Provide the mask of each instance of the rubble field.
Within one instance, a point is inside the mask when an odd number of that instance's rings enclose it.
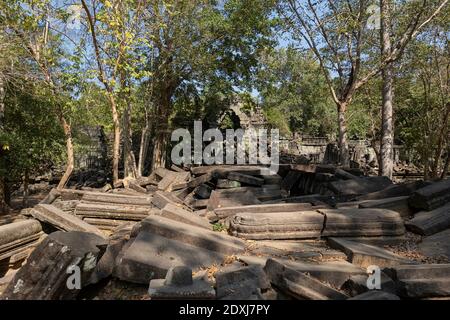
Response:
[[[262,300],[286,299],[313,300],[366,300],[445,299],[450,297],[450,179],[430,182],[419,181],[397,184],[385,177],[365,176],[358,170],[325,165],[292,165],[281,165],[277,175],[260,166],[215,165],[211,166],[158,168],[149,176],[136,179],[124,179],[112,186],[108,184],[101,188],[53,189],[35,207],[24,209],[17,215],[0,216],[0,300],[27,299],[211,299]]]

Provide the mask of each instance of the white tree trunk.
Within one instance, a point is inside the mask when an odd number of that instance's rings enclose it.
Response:
[[[379,175],[392,178],[393,170],[393,152],[394,134],[393,111],[393,66],[390,62],[382,71],[382,127],[380,149]],[[381,24],[381,31],[380,35],[381,45],[381,53],[383,60],[391,54],[391,44],[390,33],[391,29],[390,22],[390,5],[389,0],[380,0]]]
[[[6,92],[5,87],[5,83],[3,78],[0,73],[0,132],[4,129],[4,125],[5,100],[4,102]],[[6,203],[6,186],[5,182],[4,177],[0,176],[0,214],[2,213],[6,213],[9,211],[9,207]],[[0,146],[1,148],[1,143]]]
[[[342,166],[349,166],[349,149],[347,137],[347,133],[346,112],[346,105],[342,105],[338,107],[338,116],[339,136],[338,140],[339,154],[339,161]]]
[[[5,103],[5,94],[6,96],[5,84],[4,80],[1,74],[0,75],[0,130],[3,130],[4,125],[4,121]]]

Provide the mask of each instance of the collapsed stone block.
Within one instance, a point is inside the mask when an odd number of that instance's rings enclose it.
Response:
[[[1,299],[10,300],[50,300],[73,299],[77,296],[80,290],[76,286],[76,278],[68,278],[79,273],[81,288],[91,283],[90,278],[99,260],[106,248],[107,243],[103,238],[95,234],[91,233],[76,231],[64,232],[60,230],[51,234],[38,245],[36,249],[32,252],[27,262],[15,275],[13,280],[2,294]],[[68,283],[73,285],[73,287],[68,285]]]
[[[166,279],[155,279],[150,281],[149,289],[148,292],[150,297],[155,300],[156,299],[215,299],[215,290],[208,282],[203,279],[193,279],[192,273],[192,269],[185,266],[176,266],[169,269],[165,278]]]

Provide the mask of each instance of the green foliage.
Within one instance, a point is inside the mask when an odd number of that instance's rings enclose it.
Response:
[[[65,5],[59,6],[54,0],[9,0],[0,3],[0,75],[6,84],[4,129],[0,134],[0,175],[12,180],[20,179],[24,172],[37,173],[64,159],[64,138],[58,117],[64,115],[73,127],[76,152],[82,152],[89,143],[78,132],[83,126],[102,126],[108,134],[113,131],[112,113],[108,94],[115,98],[120,116],[128,106],[132,110],[131,127],[136,137],[150,121],[154,130],[165,121],[173,127],[191,128],[194,120],[202,120],[206,127],[211,126],[223,115],[222,128],[232,128],[237,124],[228,108],[238,98],[243,105],[242,110],[248,114],[257,106],[261,106],[271,126],[279,129],[282,135],[289,136],[296,132],[306,135],[333,137],[337,135],[337,112],[325,76],[327,75],[338,96],[345,93],[347,81],[353,76],[348,51],[361,50],[358,80],[380,62],[379,31],[363,29],[359,36],[358,6],[369,6],[370,2],[321,0],[310,4],[304,1],[294,1],[306,10],[313,5],[324,22],[322,26],[329,36],[317,46],[328,74],[324,74],[315,56],[299,41],[300,47],[275,48],[279,28],[287,21],[276,9],[286,12],[286,1],[264,0],[156,0],[152,1],[112,0],[86,1],[92,12],[95,4],[94,27],[99,47],[99,61],[103,68],[100,74],[89,26],[85,19],[78,34],[69,34],[65,24],[71,17]],[[404,60],[396,64],[395,99],[395,118],[396,142],[403,143],[411,150],[415,161],[423,163],[431,162],[443,155],[448,142],[440,143],[440,137],[448,137],[448,122],[444,119],[448,108],[448,73],[449,67],[448,20],[450,10],[448,5],[443,11],[405,52]],[[375,77],[353,94],[347,112],[349,138],[378,140],[380,133],[380,77]],[[418,1],[401,1],[392,9],[394,14],[393,39],[399,39],[420,7]],[[321,30],[308,18],[314,38],[320,38]],[[287,36],[289,41],[300,40],[301,34],[293,32]],[[363,40],[360,48],[355,44],[360,36]],[[325,45],[327,40],[337,49],[333,50]],[[431,1],[430,5],[434,8],[439,1]],[[298,25],[293,29],[305,31]]]
[[[38,174],[49,169],[51,166],[60,164],[64,158],[64,136],[62,131],[58,125],[52,111],[55,106],[55,102],[52,98],[50,93],[43,87],[38,84],[25,84],[20,91],[15,90],[14,92],[8,91],[5,100],[7,106],[5,114],[5,125],[4,130],[0,135],[0,143],[9,145],[9,151],[0,157],[0,176],[7,178],[7,180],[12,182],[20,180],[26,170],[31,174]]]
[[[214,224],[213,225],[213,231],[220,232],[224,231],[226,230],[226,226],[219,222],[218,222]]]
[[[257,76],[257,85],[261,98],[261,104],[271,125],[279,128],[282,134],[288,134],[292,132],[298,132],[311,135],[322,136],[332,134],[336,129],[336,117],[335,106],[330,96],[325,80],[317,63],[310,54],[300,52],[292,48],[286,48],[272,51],[268,50],[262,56],[262,67]]]
[[[417,164],[422,163],[428,169],[430,163],[440,160],[441,153],[450,147],[447,137],[450,130],[449,111],[449,86],[444,84],[449,83],[450,53],[445,33],[438,23],[419,39],[414,42],[406,54],[402,72],[397,76],[396,83],[397,120],[396,135],[399,141],[405,144],[410,153],[411,159]],[[439,145],[441,139],[443,144]]]
[[[93,83],[86,83],[82,88],[80,92],[79,98],[76,102],[76,111],[73,116],[73,121],[75,126],[102,126],[106,132],[112,132],[113,128],[113,124],[111,122],[112,115],[111,114],[111,110],[103,90],[97,85]]]
[[[279,109],[275,107],[269,107],[265,109],[265,115],[269,123],[273,128],[277,128],[282,136],[290,136],[292,133],[290,129],[289,124],[286,118],[286,114],[285,114]]]

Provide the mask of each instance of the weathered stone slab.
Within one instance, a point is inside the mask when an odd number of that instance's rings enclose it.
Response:
[[[450,296],[450,264],[428,264],[424,265],[406,265],[396,266],[389,270],[393,275],[395,280],[397,280],[399,285],[399,295],[403,297],[414,298],[441,297]]]
[[[213,251],[216,251],[225,254],[231,255],[243,252],[246,246],[246,243],[238,238],[232,237],[224,233],[209,231],[202,228],[179,222],[175,222],[166,218],[158,216],[150,216],[139,223],[141,224],[137,227],[140,231],[144,231],[159,235],[166,238],[179,241],[188,244]]]
[[[306,211],[311,209],[312,205],[309,203],[291,203],[289,204],[269,204],[251,205],[232,207],[218,208],[214,210],[217,216],[222,219],[236,214],[243,213],[254,213],[285,212],[291,212]]]
[[[334,174],[328,173],[316,173],[314,176],[314,181],[317,182],[322,183],[326,182],[330,182],[338,180],[336,176]]]
[[[449,204],[427,212],[420,212],[416,214],[414,218],[410,220],[405,223],[407,229],[415,233],[428,236],[434,234],[438,232],[446,229],[450,227],[450,202]]]
[[[355,208],[353,209],[359,208],[359,205],[365,201],[348,201],[350,202],[346,202],[336,203],[336,205],[334,207],[337,209],[344,209]]]
[[[158,190],[164,191],[168,191],[170,185],[175,182],[176,178],[178,173],[173,171],[168,171],[163,178],[158,184]]]
[[[230,172],[236,172],[245,174],[250,175],[259,175],[268,174],[269,169],[261,166],[247,165],[215,165],[211,166],[206,166],[192,167],[191,170],[192,174],[196,175],[196,176],[214,172],[218,172],[220,175],[225,176]]]
[[[31,236],[38,234],[42,231],[42,227],[40,223],[36,220],[32,219],[27,219],[29,220],[24,220],[0,226],[0,247],[7,245],[15,241]]]
[[[425,183],[422,181],[416,181],[408,183],[402,184],[397,184],[391,185],[379,191],[374,192],[359,196],[356,198],[358,201],[363,200],[375,200],[389,198],[394,197],[409,196],[417,189],[425,186]]]
[[[253,198],[256,198],[255,203],[258,203],[263,201],[267,203],[276,203],[280,203],[280,201],[273,201],[280,199],[283,191],[277,186],[268,186],[262,185],[261,187],[257,187],[251,186],[241,187],[226,189],[218,189],[214,191],[220,192],[227,198],[238,198],[242,194],[246,193],[253,196]]]
[[[60,209],[65,212],[67,212],[73,214],[75,210],[76,206],[81,202],[79,200],[61,201],[62,200],[58,199],[51,204],[53,205],[59,209]]]
[[[135,223],[126,223],[116,228],[113,232],[108,239],[108,244],[105,252],[99,260],[94,271],[91,276],[91,283],[98,283],[99,281],[108,277],[113,274],[114,267],[116,264],[116,260],[119,254],[125,245],[130,239],[131,231]]]
[[[301,212],[287,212],[265,213],[243,213],[234,216],[230,222],[230,232],[235,236],[247,239],[259,240],[270,239],[302,239],[315,238],[320,236],[323,227],[324,219],[323,215],[315,211],[305,211]]]
[[[285,178],[283,180],[281,184],[281,189],[285,190],[289,192],[293,189],[296,183],[298,183],[299,180],[302,174],[301,172],[292,170],[293,171],[289,171]]]
[[[153,172],[154,174],[158,176],[162,179],[167,175],[169,175],[171,171],[167,169],[162,167],[160,167],[156,168]]]
[[[80,290],[67,288],[67,281],[74,271],[67,272],[68,268],[76,266],[81,272],[81,286],[83,287],[90,284],[89,279],[95,267],[98,260],[106,248],[106,241],[102,238],[94,234],[90,233],[75,231],[67,232],[57,231],[48,236],[31,254],[27,262],[16,274],[13,280],[5,290],[0,298],[10,300],[45,300],[74,299]]]
[[[348,299],[349,300],[400,300],[400,299],[397,295],[387,292],[379,290],[372,290]]]
[[[209,199],[195,199],[195,200],[191,202],[190,207],[195,210],[197,210],[206,209],[209,201]]]
[[[172,194],[176,196],[178,198],[183,201],[191,194],[190,188],[183,188],[185,189],[180,189],[176,191],[172,191]]]
[[[216,188],[221,189],[230,189],[242,187],[240,182],[227,179],[218,179],[217,183],[216,184]]]
[[[177,166],[178,165],[172,164],[170,169],[177,172],[184,172],[186,171],[182,168]]]
[[[262,178],[264,179],[264,183],[267,184],[281,185],[281,183],[283,179],[279,174],[276,174],[272,175],[263,175]]]
[[[317,202],[319,202],[326,201],[331,198],[330,196],[326,196],[319,194],[310,194],[312,195],[308,195],[291,197],[284,199],[283,198],[283,202],[290,203],[309,203],[313,204]]]
[[[366,236],[399,236],[404,234],[405,230],[403,220],[397,212],[385,209],[373,208],[375,209],[319,209],[318,211],[322,213],[326,216],[325,226],[322,235],[326,237],[335,236],[343,237]]]
[[[168,192],[157,191],[153,196],[152,200],[152,204],[156,206],[157,208],[162,209],[169,203],[180,206],[182,206],[183,201],[173,194]]]
[[[195,188],[194,193],[197,196],[202,199],[209,199],[210,195],[211,197],[212,188],[206,184],[201,184],[201,185]]]
[[[156,178],[156,174],[154,172],[147,176],[142,176],[136,179],[136,182],[139,186],[147,188],[148,187],[153,187],[157,186],[158,182]]]
[[[450,297],[450,278],[449,277],[445,278],[423,279],[401,279],[400,284],[399,295],[403,297],[413,298],[415,299],[419,298],[440,297]]]
[[[127,186],[126,187],[126,188],[134,191],[138,193],[145,194],[147,193],[147,189],[139,185],[139,183],[135,180],[131,180],[133,181],[129,181]]]
[[[394,279],[400,280],[403,279],[415,279],[450,278],[450,264],[417,264],[415,265],[400,265],[394,266],[388,270],[392,272]]]
[[[332,260],[346,260],[347,256],[342,252],[338,250],[332,249],[327,246],[325,241],[312,240],[264,240],[256,242],[257,247],[252,250],[252,253],[257,254],[280,256],[282,255],[291,257],[295,259],[307,259],[311,258],[317,260],[323,260],[327,261]]]
[[[450,229],[440,232],[428,237],[424,238],[418,246],[418,251],[423,255],[427,257],[434,258],[442,258],[446,259],[450,262]]]
[[[85,218],[82,220],[92,225],[96,226],[100,229],[107,230],[113,230],[117,227],[119,226],[131,222],[128,220],[110,219],[96,218]],[[132,222],[136,223],[136,220]]]
[[[63,190],[52,189],[52,190],[49,195],[53,193],[53,197],[57,196],[59,195],[63,201],[72,200],[81,200],[82,196],[85,194],[91,192],[89,191],[78,190],[70,189],[61,189]],[[49,205],[52,201],[48,203]]]
[[[368,287],[368,283],[367,283],[369,275],[368,274],[364,275],[360,274],[361,275],[351,275],[348,279],[342,286],[341,289],[348,293],[352,296],[356,296],[364,293],[370,291]],[[388,276],[384,272],[380,272],[380,290],[396,295],[397,289],[396,283]]]
[[[354,264],[365,268],[371,265],[375,265],[381,267],[388,267],[396,265],[412,263],[412,262],[385,249],[374,246],[341,239],[339,238],[329,238],[328,241],[330,247],[341,250],[348,255],[348,261]]]
[[[10,253],[16,249],[21,248],[28,245],[29,244],[34,242],[44,235],[44,232],[37,232],[39,233],[32,234],[28,236],[25,236],[4,244],[0,246],[0,255],[1,259],[0,260],[4,259],[6,257],[6,253]],[[0,232],[2,231],[1,229]]]
[[[177,172],[174,174],[175,178],[173,180],[168,186],[166,189],[167,191],[171,191],[175,190],[176,187],[174,186],[177,186],[188,181],[190,178],[190,172],[186,172],[182,171],[184,172]],[[159,187],[159,184],[158,185]]]
[[[257,256],[251,255],[238,255],[237,257],[238,261],[242,262],[249,266],[253,266],[254,265],[263,267],[265,266],[267,261],[270,257]],[[278,259],[281,260],[283,259]]]
[[[301,272],[296,271],[289,267],[273,259],[268,259],[264,269],[272,284],[285,293],[295,298],[313,300],[338,300],[347,299],[346,295]]]
[[[154,234],[142,230],[120,259],[119,262],[113,274],[120,279],[131,282],[147,284],[152,279],[159,279],[164,278],[168,270],[172,267],[183,265],[187,266],[195,271],[201,268],[206,268],[213,264],[220,264],[223,260],[225,256],[217,252],[211,251],[178,241],[173,240]]]
[[[215,179],[216,175],[215,172],[211,172],[195,178],[186,183],[186,187],[190,188],[194,188],[202,184],[211,181],[214,177]]]
[[[352,179],[357,179],[358,177],[342,169],[338,168],[336,168],[335,173],[336,177],[347,180]]]
[[[290,164],[290,169],[296,171],[304,172],[308,173],[312,173],[316,172],[318,166],[317,166],[314,164]]]
[[[192,271],[190,268],[182,266],[169,268],[165,279],[155,279],[150,281],[149,289],[148,291],[149,295],[153,300],[162,299],[214,299],[216,294],[214,289],[208,282],[203,279],[193,279],[192,275]]]
[[[409,196],[403,196],[401,197],[395,197],[377,200],[368,200],[360,203],[358,208],[379,208],[386,209],[398,212],[401,217],[410,217],[413,213],[408,204]]]
[[[1,267],[2,263],[6,265],[12,265],[27,258],[32,251],[47,235],[43,232],[38,233],[38,234],[21,239],[0,247],[0,275],[1,273]]]
[[[103,233],[97,228],[85,222],[79,218],[73,215],[66,213],[59,209],[51,205],[43,204],[37,204],[31,212],[34,218],[43,222],[50,224],[55,227],[61,230],[68,231],[79,231],[90,232],[98,235],[103,237]]]
[[[249,185],[260,186],[264,183],[264,179],[236,172],[230,172],[228,175],[228,179],[231,180],[240,182]]]
[[[387,187],[393,183],[389,178],[385,177],[368,177],[366,178],[362,178],[346,180],[340,180],[329,183],[329,189],[338,195],[359,195],[377,191],[381,190]]]
[[[281,190],[278,185],[276,189],[270,186],[265,188],[264,184],[262,187],[258,188],[252,188],[251,191],[256,197],[259,200],[263,202],[282,198],[282,190]]]
[[[429,211],[437,208],[445,204],[450,201],[450,179],[446,179],[434,183],[423,188],[417,190],[412,194],[410,198],[409,203],[412,207]]]
[[[211,194],[207,207],[208,211],[212,211],[217,208],[232,207],[243,205],[259,204],[260,202],[251,191],[239,192],[231,192],[231,190],[214,190]]]
[[[130,196],[143,196],[144,194],[140,192],[138,192],[127,187],[122,188],[122,187],[118,189],[114,189],[111,191],[111,195],[112,194],[129,195]]]
[[[356,275],[363,275],[367,272],[362,268],[354,265],[346,261],[333,261],[318,263],[307,263],[298,261],[286,260],[288,259],[282,261],[282,263],[291,269],[300,272],[308,274],[317,279],[330,284],[336,288],[340,288],[351,276]]]
[[[404,235],[400,235],[402,236],[385,236],[363,237],[340,237],[340,239],[348,240],[371,245],[384,247],[382,246],[391,246],[398,245],[406,241],[407,239],[408,238]]]
[[[161,211],[160,215],[164,217],[172,220],[207,229],[212,229],[212,227],[207,220],[203,218],[198,216],[192,212],[190,212],[170,203],[168,203]]]
[[[269,290],[271,286],[270,282],[261,266],[250,266],[248,267],[240,267],[236,268],[230,267],[226,268],[215,274],[217,293],[217,299],[238,300],[248,300],[261,295],[261,291]]]
[[[80,203],[76,208],[75,213],[77,216],[82,217],[110,219],[114,219],[133,220],[138,221],[144,218],[149,215],[152,210],[152,207],[146,206],[130,206],[117,204],[113,205],[102,204],[86,203]]]

